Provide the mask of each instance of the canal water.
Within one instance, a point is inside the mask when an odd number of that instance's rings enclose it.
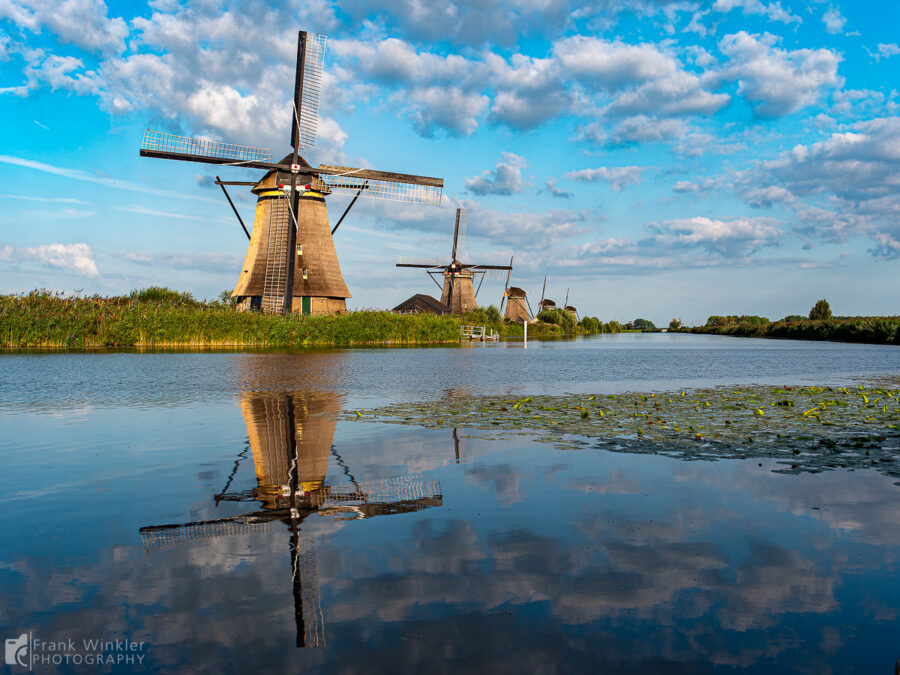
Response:
[[[773,459],[693,461],[556,444],[528,435],[335,420],[338,412],[388,403],[447,399],[464,395],[647,392],[736,384],[852,384],[900,377],[900,349],[895,347],[724,338],[711,336],[627,334],[560,341],[411,349],[318,350],[287,353],[189,353],[7,354],[0,359],[0,615],[10,672],[26,672],[16,659],[39,672],[383,672],[890,673],[900,654],[900,484],[875,469],[785,475]]]

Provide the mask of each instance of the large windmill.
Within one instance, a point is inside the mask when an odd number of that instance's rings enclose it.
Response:
[[[509,265],[486,265],[461,262],[456,255],[460,247],[461,236],[464,240],[467,218],[467,210],[458,208],[456,212],[456,217],[451,255],[449,263],[441,263],[435,259],[427,261],[400,260],[395,266],[401,267],[425,269],[438,286],[442,289],[441,302],[455,314],[463,314],[477,308],[476,296],[486,275],[494,271],[512,271],[512,258]],[[443,275],[443,286],[435,279],[439,275]],[[475,277],[479,278],[478,289],[475,288],[473,281]]]
[[[273,162],[271,152],[266,149],[220,143],[146,130],[140,152],[141,156],[225,165],[262,170],[266,172],[259,182],[227,181],[217,180],[217,184],[250,186],[257,199],[255,218],[244,264],[232,296],[238,299],[241,309],[257,308],[267,312],[328,314],[346,311],[346,300],[350,295],[339,266],[332,235],[359,196],[420,204],[440,204],[443,179],[331,165],[312,166],[299,154],[300,150],[314,147],[317,141],[319,98],[326,37],[301,31],[299,35],[291,127],[292,152],[278,162]],[[354,198],[334,228],[330,228],[325,199],[329,194],[352,194]]]

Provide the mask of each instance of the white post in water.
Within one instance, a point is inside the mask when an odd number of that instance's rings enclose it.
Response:
[[[527,347],[528,327],[528,322],[524,320],[523,324],[524,328],[524,343],[525,347]]]

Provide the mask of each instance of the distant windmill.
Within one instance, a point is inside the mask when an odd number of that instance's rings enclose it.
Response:
[[[461,230],[464,236],[466,225],[466,210],[457,208],[450,263],[441,263],[434,259],[426,261],[398,261],[396,266],[401,267],[425,269],[442,291],[441,302],[455,314],[463,314],[477,308],[476,296],[483,282],[485,274],[495,271],[512,269],[512,261],[508,266],[461,263],[457,256]],[[434,278],[438,275],[444,275],[443,286]],[[474,277],[479,277],[478,289],[474,288]]]
[[[545,296],[546,290],[547,281],[547,277],[545,275],[544,279],[540,302],[538,304],[538,311],[539,313],[545,309],[550,310],[555,309],[556,305],[555,301],[551,300]]]
[[[257,196],[255,219],[244,263],[232,296],[237,298],[241,309],[254,308],[276,313],[330,314],[346,311],[346,300],[350,295],[339,266],[332,236],[359,196],[420,204],[440,204],[443,179],[329,165],[311,166],[298,152],[313,147],[317,142],[319,97],[324,60],[326,36],[301,31],[299,35],[291,127],[291,153],[275,163],[268,149],[219,143],[146,130],[140,152],[141,156],[225,165],[264,170],[265,174],[259,182],[216,181],[225,191],[225,185],[252,186],[251,192]],[[353,194],[354,198],[334,227],[330,228],[325,199],[329,194]],[[270,126],[270,120],[258,119],[258,127]],[[226,190],[226,198],[237,213]]]
[[[501,301],[500,308],[502,313],[505,303],[506,309],[503,315],[504,320],[522,323],[531,322],[533,315],[527,298],[527,294],[524,289],[509,285],[511,274],[511,269],[507,276],[503,297]],[[512,267],[512,257],[509,265]]]
[[[575,316],[576,320],[578,319],[578,315],[577,310],[575,307],[568,304],[569,296],[569,289],[567,289],[566,295],[566,299],[563,306],[563,310],[572,314]]]

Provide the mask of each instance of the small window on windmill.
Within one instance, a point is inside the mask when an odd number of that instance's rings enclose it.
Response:
[[[302,245],[301,243],[297,243],[296,250],[297,256],[302,256]]]
[[[305,268],[304,267],[301,271],[303,280],[307,280],[308,278],[308,270]]]

